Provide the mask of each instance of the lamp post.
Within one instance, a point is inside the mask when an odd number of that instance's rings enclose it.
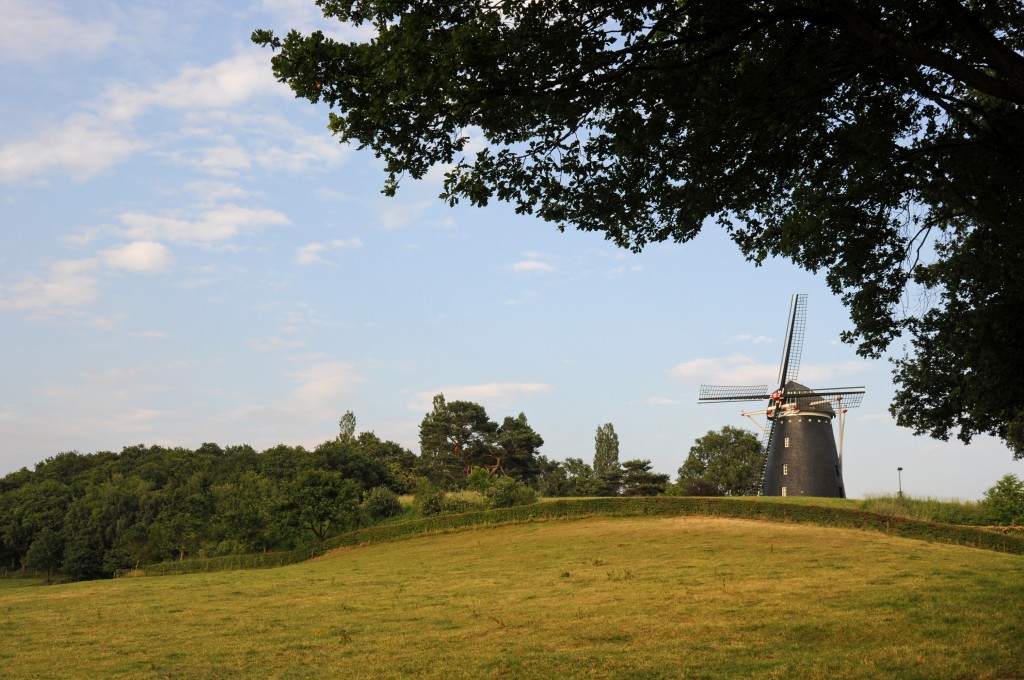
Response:
[[[897,469],[898,473],[898,477],[899,489],[898,496],[901,497],[903,496],[902,490],[901,477],[901,473],[903,469],[902,467],[898,467]]]

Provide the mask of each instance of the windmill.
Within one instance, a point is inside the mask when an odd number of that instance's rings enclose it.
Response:
[[[751,418],[764,432],[766,453],[759,495],[789,496],[845,497],[842,469],[842,443],[847,409],[859,407],[865,391],[863,387],[848,387],[812,389],[796,382],[802,353],[806,318],[806,295],[796,293],[792,298],[777,386],[773,392],[766,385],[746,386],[701,385],[698,403],[753,401],[768,400],[765,409],[740,414]],[[839,448],[837,448],[831,421],[839,416]],[[763,426],[755,419],[755,415],[766,415],[767,425]]]

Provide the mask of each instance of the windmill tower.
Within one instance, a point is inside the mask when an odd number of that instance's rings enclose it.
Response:
[[[796,382],[802,353],[806,315],[806,295],[796,294],[792,298],[777,386],[773,392],[763,385],[751,386],[701,386],[698,403],[753,401],[767,400],[766,409],[740,414],[751,418],[764,432],[766,455],[760,490],[761,495],[788,496],[846,497],[842,473],[842,441],[847,409],[859,406],[865,391],[863,387],[812,389]],[[833,432],[832,420],[839,418],[839,449]],[[763,427],[753,416],[766,415],[767,425]]]

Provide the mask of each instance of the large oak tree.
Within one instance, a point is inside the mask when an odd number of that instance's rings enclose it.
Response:
[[[325,15],[356,24],[372,24],[376,36],[364,43],[341,44],[318,32],[277,37],[267,29],[254,32],[255,42],[275,48],[274,73],[301,97],[331,106],[330,128],[343,141],[370,148],[387,162],[386,192],[394,193],[401,177],[420,178],[436,164],[448,164],[443,198],[483,205],[497,198],[558,225],[602,232],[620,246],[637,250],[654,241],[690,241],[710,219],[724,228],[752,262],[780,255],[811,271],[820,271],[851,311],[852,328],[845,336],[865,356],[879,357],[901,335],[909,345],[896,364],[897,395],[891,407],[899,423],[943,439],[989,433],[1001,437],[1024,458],[1024,264],[1024,192],[1024,6],[1016,0],[762,0],[531,0],[389,0],[317,0]],[[479,136],[482,149],[469,154],[467,143]]]

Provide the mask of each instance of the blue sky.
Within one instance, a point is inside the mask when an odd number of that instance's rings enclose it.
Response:
[[[863,361],[837,338],[849,324],[844,310],[818,277],[777,261],[755,269],[713,226],[690,245],[655,245],[638,255],[617,249],[595,234],[565,232],[501,206],[450,209],[438,199],[440,172],[404,186],[395,200],[381,197],[382,165],[372,154],[341,146],[326,132],[326,110],[295,99],[270,73],[268,54],[248,42],[254,28],[307,29],[323,25],[312,0],[72,2],[0,0],[7,44],[0,60],[0,207],[0,372],[0,475],[62,451],[118,450],[130,444],[315,444],[336,434],[339,415],[352,409],[359,427],[418,450],[418,426],[435,393],[479,402],[495,420],[522,412],[545,439],[546,456],[592,458],[596,426],[611,421],[620,437],[621,458],[650,458],[656,470],[675,474],[694,439],[725,424],[752,427],[735,405],[696,406],[700,383],[771,383],[776,375],[791,292],[810,295],[802,379],[813,386],[865,385],[868,396],[847,423],[844,475],[850,496],[894,492],[902,465],[904,490],[917,496],[977,498],[1003,474],[1024,469],[998,441],[983,438],[968,447],[917,437],[895,425],[886,410],[893,390],[887,361]],[[363,39],[366,32],[328,24],[332,36]]]

